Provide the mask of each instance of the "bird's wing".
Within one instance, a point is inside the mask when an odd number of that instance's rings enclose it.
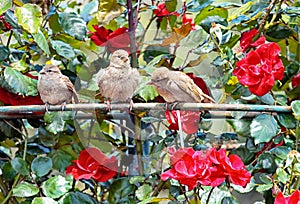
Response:
[[[211,97],[203,93],[203,91],[195,84],[191,78],[184,73],[179,71],[177,77],[175,76],[174,80],[177,85],[181,90],[185,92],[198,102],[200,103],[203,102],[211,102],[215,103],[215,100]]]
[[[73,84],[67,76],[63,75],[61,75],[61,78],[66,85],[69,91],[70,90],[72,92],[75,103],[79,103],[79,101],[78,96]]]

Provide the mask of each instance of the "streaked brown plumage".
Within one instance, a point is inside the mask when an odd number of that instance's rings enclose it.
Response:
[[[41,98],[44,103],[50,105],[59,105],[69,103],[73,100],[71,99],[74,98],[75,103],[78,103],[78,97],[75,89],[74,86],[67,76],[63,75],[58,67],[54,65],[47,65],[43,67],[43,68],[40,72],[37,87]]]
[[[151,79],[148,83],[148,85],[153,85],[156,89],[159,94],[164,98],[166,102],[170,103],[179,102],[187,102],[196,103],[196,102],[200,103],[204,102],[208,103],[211,102],[215,102],[213,98],[203,93],[203,91],[195,84],[191,78],[184,73],[179,71],[172,71],[165,67],[156,68],[152,74]]]
[[[136,68],[131,68],[128,53],[124,50],[116,50],[112,55],[110,63],[108,67],[104,69],[100,69],[97,75],[97,82],[99,87],[99,91],[102,96],[109,100],[116,101],[122,101],[122,102],[126,101],[131,100],[132,97],[140,80],[140,75]]]

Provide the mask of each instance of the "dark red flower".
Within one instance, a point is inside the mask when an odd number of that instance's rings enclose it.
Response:
[[[292,87],[295,88],[299,85],[300,85],[300,73],[298,74],[292,78]]]
[[[178,114],[179,112],[182,129],[185,133],[190,134],[197,132],[200,119],[200,112],[198,111],[172,110],[173,111],[166,110],[165,113],[166,118],[170,125],[168,128],[171,130],[179,130],[178,119]]]
[[[12,29],[12,27],[7,21],[6,23],[5,16],[4,14],[0,16],[0,23],[2,23],[4,28],[3,29],[4,31],[8,31]]]
[[[182,148],[176,151],[174,148],[168,150],[171,155],[171,162],[172,168],[169,170],[161,174],[162,180],[166,180],[170,178],[177,180],[182,184],[188,185],[189,190],[193,189],[198,184],[209,186],[218,186],[223,183],[227,179],[234,184],[239,185],[244,187],[250,182],[251,174],[247,171],[245,166],[240,158],[236,155],[230,155],[227,158],[226,151],[223,149],[217,151],[215,148],[208,149],[205,154],[201,151],[195,151],[191,148]]]
[[[282,62],[280,58],[279,59],[280,47],[276,43],[272,42],[273,43],[267,43],[260,46],[255,50],[251,50],[246,56],[246,57],[236,63],[236,67],[232,73],[238,78],[239,82],[249,88],[250,92],[258,96],[262,96],[269,92],[272,88],[274,84],[275,80],[281,80],[284,75],[284,67]]]
[[[158,17],[163,17],[171,15],[179,16],[180,15],[176,12],[169,12],[166,7],[165,3],[160,3],[154,11],[154,15]]]
[[[72,174],[73,176],[76,180],[83,179],[88,179],[92,178],[99,182],[104,182],[110,179],[116,175],[118,167],[117,160],[115,156],[114,156],[110,158],[106,157],[106,155],[99,150],[95,148],[88,148],[80,152],[80,154],[78,160],[73,161],[75,164],[68,166],[66,170],[66,174]]]
[[[130,45],[130,39],[128,31],[128,29],[124,27],[119,28],[114,31],[107,29],[102,26],[100,27],[97,25],[93,25],[93,27],[96,31],[92,33],[91,37],[90,37],[93,42],[98,46],[106,46],[109,52],[113,52],[119,49],[123,49],[127,51],[128,52],[130,52],[129,43]]]
[[[300,194],[299,190],[297,190],[293,192],[290,196],[284,197],[283,193],[281,192],[278,193],[275,200],[274,204],[299,204],[300,202]]]
[[[255,48],[262,44],[264,44],[266,40],[264,36],[260,36],[257,40],[253,41],[253,37],[254,37],[258,34],[258,30],[256,29],[252,29],[252,30],[242,33],[240,41],[240,47],[241,47],[243,52],[247,51],[250,48]]]

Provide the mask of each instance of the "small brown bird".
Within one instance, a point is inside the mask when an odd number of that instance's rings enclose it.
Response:
[[[78,104],[78,97],[75,89],[72,83],[67,76],[63,75],[58,67],[54,65],[47,65],[43,67],[43,68],[39,73],[38,83],[37,86],[41,99],[46,105],[46,110],[48,110],[48,106],[51,105],[61,105],[65,106],[66,103],[71,103],[73,97],[76,104],[77,102]]]
[[[215,100],[211,97],[203,93],[203,91],[195,84],[191,78],[184,73],[179,71],[172,71],[165,67],[156,68],[152,74],[151,79],[147,84],[152,85],[156,88],[157,92],[164,98],[166,102],[170,103],[179,102],[201,103],[205,102],[206,103],[212,102],[215,103]]]
[[[99,88],[100,94],[107,99],[108,107],[110,104],[110,100],[115,101],[120,101],[124,102],[130,100],[130,104],[132,105],[132,101],[131,99],[138,84],[140,80],[140,75],[138,71],[130,66],[129,56],[126,50],[116,50],[112,55],[110,63],[108,67],[104,69],[100,69],[97,75],[97,81]]]

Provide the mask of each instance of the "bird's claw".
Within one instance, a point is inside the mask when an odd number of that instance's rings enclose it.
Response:
[[[45,109],[48,114],[49,112],[50,104],[49,103],[45,103]]]
[[[109,113],[111,110],[111,104],[109,100],[108,99],[106,103],[107,105],[106,109]]]
[[[132,99],[130,99],[129,111],[131,112],[133,108],[134,103]]]
[[[63,112],[66,108],[66,102],[64,101],[61,105],[61,109]]]

